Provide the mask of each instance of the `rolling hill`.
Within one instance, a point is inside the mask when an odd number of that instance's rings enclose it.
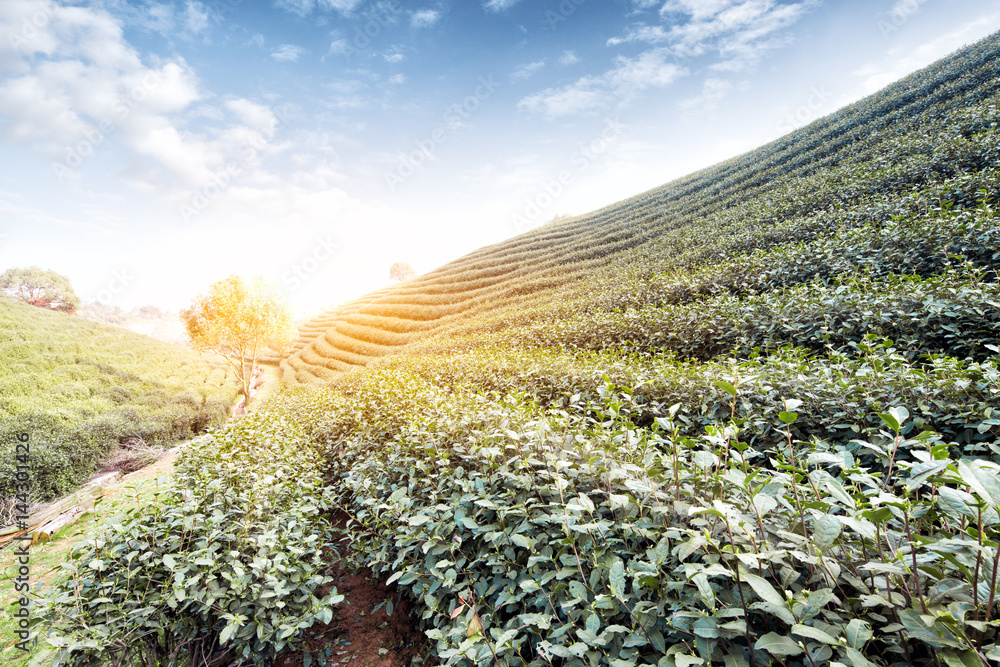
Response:
[[[212,659],[265,666],[280,651],[301,651],[305,663],[330,658],[332,648],[309,643],[306,629],[329,620],[341,602],[316,572],[325,558],[370,568],[412,601],[435,658],[445,665],[610,666],[969,667],[1000,662],[1000,285],[996,268],[1000,257],[1000,33],[762,148],[592,213],[554,223],[470,254],[434,271],[330,310],[302,327],[293,351],[279,360],[285,388],[178,461],[182,491],[166,504],[115,526],[105,545],[84,547],[74,556],[81,572],[60,584],[45,615],[58,657],[125,662],[140,651],[163,657],[183,641],[218,648]],[[99,621],[103,635],[95,642],[86,629]],[[138,648],[120,638],[147,637]]]
[[[287,383],[324,381],[336,374],[399,353],[469,349],[485,342],[593,347],[624,344],[640,350],[671,349],[671,341],[689,334],[661,326],[689,303],[711,300],[698,308],[724,309],[728,299],[770,292],[859,272],[878,282],[890,273],[930,276],[942,273],[950,263],[949,254],[962,254],[977,266],[989,268],[995,262],[990,229],[972,216],[977,204],[995,197],[997,191],[997,41],[991,38],[758,150],[590,214],[555,223],[472,253],[423,276],[375,292],[331,310],[302,326],[292,353],[279,361]],[[717,351],[686,341],[677,352],[702,359],[735,344],[719,342]]]
[[[146,445],[165,445],[186,439],[226,420],[237,390],[223,362],[125,330],[7,300],[0,300],[0,429],[7,434],[28,433],[31,453],[32,500],[46,500],[70,490],[93,474],[100,460],[118,445],[132,439],[141,439]],[[6,499],[14,495],[14,435],[5,439],[0,456],[0,496]]]

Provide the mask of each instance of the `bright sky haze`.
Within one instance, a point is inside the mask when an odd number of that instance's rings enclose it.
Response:
[[[406,260],[420,273],[562,215],[586,213],[754,148],[819,118],[1000,28],[1000,0],[183,0],[1,1],[0,10],[0,268],[36,265],[68,275],[81,298],[129,308],[149,304],[176,310],[229,274],[262,275],[284,293],[297,315],[312,313],[387,284],[390,264]]]

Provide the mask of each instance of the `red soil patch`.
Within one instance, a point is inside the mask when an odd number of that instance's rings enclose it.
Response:
[[[345,601],[336,607],[333,620],[327,625],[316,624],[305,633],[306,644],[315,656],[328,646],[332,647],[332,655],[326,662],[312,663],[320,667],[339,667],[346,664],[355,667],[410,667],[414,664],[426,667],[437,663],[429,658],[430,641],[419,628],[413,605],[395,585],[386,585],[386,577],[377,577],[368,569],[353,571],[332,563],[330,570],[337,592],[345,596]],[[303,663],[302,652],[281,654],[272,662],[272,667],[301,667]],[[378,604],[391,601],[393,608],[391,615],[387,614],[385,604],[377,611],[373,611]],[[411,662],[418,655],[423,661]]]

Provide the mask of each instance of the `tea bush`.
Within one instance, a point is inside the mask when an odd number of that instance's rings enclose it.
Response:
[[[802,443],[790,442],[767,456],[739,440],[739,428],[711,429],[703,439],[675,437],[672,421],[663,418],[659,432],[645,434],[626,421],[610,420],[586,439],[564,431],[561,420],[528,423],[529,430],[484,438],[470,447],[454,444],[443,451],[433,436],[345,452],[338,499],[353,515],[356,558],[388,573],[418,599],[445,664],[544,665],[548,664],[683,665],[718,663],[808,665],[839,663],[976,664],[1000,659],[996,619],[997,530],[1000,484],[997,465],[950,459],[947,446],[927,431],[909,446],[920,458],[890,483],[861,465],[848,451],[819,444],[795,453]],[[885,416],[897,445],[905,411],[899,407]],[[791,424],[798,415],[784,410],[780,419]],[[753,460],[770,457],[770,470]]]
[[[200,442],[197,450],[186,449],[176,469],[177,486],[159,496],[155,504],[132,508],[106,525],[99,534],[78,547],[62,567],[65,575],[42,599],[35,636],[52,649],[39,655],[38,664],[61,666],[148,665],[170,666],[243,665],[269,666],[278,651],[301,648],[303,632],[317,622],[329,623],[335,606],[343,600],[327,574],[332,537],[322,504],[312,499],[320,487],[316,457],[294,425],[280,419],[249,417]]]
[[[709,363],[704,370],[719,410],[701,423],[700,388],[693,382],[688,399],[647,420],[647,408],[663,405],[671,361],[620,364],[615,374],[645,373],[632,387],[592,381],[601,367],[562,355],[527,356],[513,365],[522,375],[507,388],[478,394],[476,374],[489,363],[473,355],[428,363],[417,376],[403,364],[338,378],[336,391],[294,390],[276,398],[267,408],[297,421],[328,462],[326,497],[353,518],[346,529],[356,562],[386,573],[417,600],[439,656],[446,664],[759,665],[982,664],[998,659],[996,579],[1000,491],[1000,466],[974,457],[1000,457],[1000,443],[989,415],[972,430],[985,437],[975,449],[932,432],[916,407],[908,409],[896,396],[887,403],[867,402],[869,429],[831,429],[831,439],[799,438],[829,420],[816,390],[793,383],[785,365],[808,359],[790,352],[739,365],[737,375]],[[982,373],[982,399],[944,393],[931,400],[946,411],[963,403],[988,411],[1000,387],[995,359],[976,365],[936,359],[937,371],[925,374],[886,345],[869,343],[864,360],[838,355],[823,361],[833,375],[869,368],[872,397],[894,393],[885,384],[893,374],[923,373],[914,391],[927,391],[927,374],[954,388],[963,372]],[[518,384],[535,386],[536,395],[517,391]],[[552,384],[530,384],[544,374]]]

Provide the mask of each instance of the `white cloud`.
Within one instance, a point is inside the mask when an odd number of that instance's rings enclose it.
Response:
[[[383,57],[386,62],[394,64],[399,63],[405,60],[406,57],[403,53],[396,52],[389,53],[383,54]]]
[[[186,17],[185,24],[188,31],[192,33],[200,33],[208,27],[209,21],[209,14],[203,3],[188,1],[186,8]]]
[[[298,46],[289,44],[282,44],[275,51],[271,53],[271,58],[278,61],[298,62],[300,56],[303,52],[302,48]]]
[[[666,48],[650,49],[633,59],[621,56],[615,59],[616,67],[600,76],[584,76],[575,83],[559,88],[550,88],[521,99],[518,104],[519,109],[553,118],[578,113],[590,112],[616,104],[624,106],[641,96],[647,89],[664,87],[686,73],[684,69],[669,61],[671,56]]]
[[[245,125],[256,129],[270,127],[277,123],[277,119],[274,113],[269,107],[241,98],[236,98],[225,101],[224,105],[226,109],[236,116]]]
[[[441,16],[440,12],[432,9],[424,9],[416,11],[411,14],[411,25],[416,28],[421,28],[430,27],[434,25],[440,20]]]
[[[275,5],[278,8],[304,16],[309,14],[315,9],[315,0],[276,0]]]
[[[660,14],[665,23],[661,25],[635,24],[623,35],[609,39],[607,45],[612,46],[635,42],[667,46],[679,57],[696,57],[714,49],[723,60],[713,68],[717,71],[739,71],[756,64],[765,52],[784,43],[777,35],[782,30],[794,24],[809,10],[818,4],[819,0],[802,0],[798,2],[782,3],[775,0],[668,0],[661,9]]]
[[[104,11],[76,6],[64,6],[45,0],[17,0],[0,4],[0,35],[20,29],[19,17],[47,11],[48,19],[31,39],[18,44],[0,43],[0,62],[11,63],[13,74],[0,82],[0,136],[52,159],[55,173],[72,179],[87,157],[97,151],[123,150],[128,166],[122,173],[122,180],[154,195],[203,185],[230,161],[239,161],[249,135],[273,124],[273,116],[267,107],[247,100],[231,99],[220,108],[206,107],[203,101],[210,96],[202,90],[196,73],[181,59],[147,65],[123,37],[121,24]],[[195,130],[187,123],[222,115],[209,129]],[[257,152],[261,156],[278,145],[270,145]],[[242,158],[249,168],[257,163]]]
[[[638,24],[622,37],[614,37],[607,40],[607,46],[615,46],[623,43],[636,42],[643,42],[653,44],[669,41],[670,35],[661,25],[651,26],[643,24]]]
[[[275,5],[277,7],[302,16],[306,16],[310,14],[314,11],[333,10],[343,14],[350,14],[361,2],[361,0],[276,0]]]
[[[983,16],[960,27],[925,43],[916,48],[903,50],[898,48],[891,50],[881,62],[869,63],[851,74],[862,80],[855,89],[842,99],[835,101],[838,106],[849,103],[880,90],[886,86],[919,69],[925,67],[965,45],[982,38],[982,36],[996,30],[1000,20],[1000,12]]]
[[[580,60],[574,51],[568,50],[563,52],[559,59],[559,63],[564,66],[572,65],[578,63]]]
[[[520,2],[522,0],[488,0],[483,6],[487,11],[496,12],[502,12],[512,7]]]
[[[689,111],[697,110],[710,111],[717,109],[722,101],[734,91],[746,91],[749,87],[749,83],[745,81],[737,85],[731,81],[710,77],[705,80],[701,95],[681,101],[678,105],[682,110]]]
[[[357,6],[361,4],[363,0],[318,0],[318,6],[328,8],[346,14],[354,10]]]
[[[545,61],[543,60],[527,64],[520,67],[512,73],[511,78],[513,82],[521,81],[530,78],[533,74],[541,69],[545,66]]]
[[[368,99],[364,92],[367,85],[358,79],[345,79],[327,82],[323,87],[332,94],[324,102],[325,106],[340,111],[354,109],[360,109],[368,106]]]
[[[667,0],[659,12],[664,16],[674,13],[682,13],[690,15],[693,20],[700,21],[712,18],[735,4],[741,4],[736,0]]]

